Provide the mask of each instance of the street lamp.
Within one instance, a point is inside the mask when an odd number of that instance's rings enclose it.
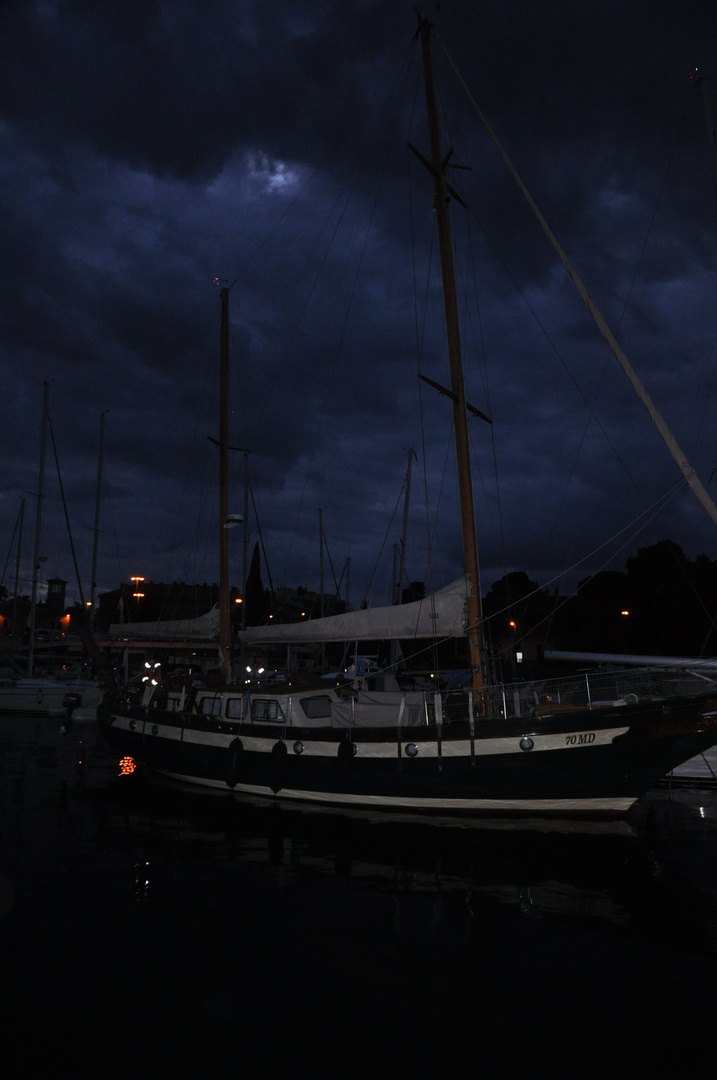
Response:
[[[626,622],[622,622],[621,627],[622,651],[624,654],[627,650],[627,645],[626,632],[627,626]],[[630,614],[629,610],[624,609],[619,613],[623,619],[627,619]]]
[[[132,596],[138,601],[146,594],[139,589],[140,584],[145,581],[145,576],[130,576],[129,580],[133,583],[135,592],[133,590]]]

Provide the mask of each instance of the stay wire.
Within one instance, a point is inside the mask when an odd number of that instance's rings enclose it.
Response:
[[[20,513],[18,513],[15,522],[5,562],[0,580],[0,586],[4,586],[5,575],[7,571],[9,562],[13,552],[13,547],[15,542],[15,538],[18,532],[20,520]]]
[[[286,361],[318,285],[321,274],[342,227],[346,222],[349,205],[357,189],[360,177],[369,155],[376,142],[380,119],[384,116],[390,101],[396,98],[396,91],[406,67],[405,60],[410,50],[406,50],[402,63],[384,99],[368,145],[361,153],[357,154],[346,174],[346,178],[326,216],[323,229],[313,244],[300,269],[284,306],[286,311],[289,303],[313,258],[319,250],[321,239],[326,236],[330,223],[334,220],[294,325],[292,332],[284,348],[264,401],[253,413],[255,425],[259,423],[275,394],[276,376]],[[337,343],[331,346],[332,363],[331,371],[335,370],[342,354],[347,324],[364,258],[370,232],[373,224],[381,181],[370,208],[368,223],[364,225],[364,237],[359,260],[349,292],[349,297],[340,326]],[[304,482],[298,502],[295,523],[285,559],[287,566],[291,555],[293,540],[297,533],[313,463],[317,454],[319,437],[324,425],[332,380],[328,376],[322,400],[319,420],[314,429],[314,441]],[[336,324],[333,320],[331,325],[324,325],[324,335],[328,334]],[[271,343],[269,337],[262,349],[262,356]],[[271,336],[278,332],[278,319]],[[302,189],[302,195],[308,186],[308,182]],[[387,168],[384,162],[382,176]]]
[[[85,605],[83,591],[71,528],[60,468],[54,432],[51,417],[48,411],[48,421],[57,473],[58,481],[66,524],[73,562],[76,576],[76,580],[82,608],[84,609]]]
[[[683,478],[670,489],[664,493],[631,522],[615,533],[587,555],[578,560],[565,570],[521,599],[526,600],[543,592],[562,579],[566,575],[573,572],[589,559],[630,530],[629,534],[625,540],[603,563],[600,567],[589,575],[586,581],[591,581],[614,561],[616,555],[625,550],[634,542],[639,533],[649,526],[652,522],[664,509],[686,486],[687,481]],[[536,630],[540,627],[550,623],[557,611],[572,600],[572,596],[567,596],[554,606],[550,612],[531,629]],[[509,611],[509,606],[493,614],[495,617]],[[520,637],[517,641],[522,641],[525,637]]]

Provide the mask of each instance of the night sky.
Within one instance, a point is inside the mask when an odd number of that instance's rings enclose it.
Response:
[[[15,584],[13,534],[22,497],[27,499],[20,587],[29,592],[43,381],[48,380],[52,426],[85,599],[89,596],[100,422],[106,416],[97,589],[111,589],[135,574],[157,581],[216,582],[216,498],[219,313],[219,279],[231,285],[232,446],[248,449],[252,494],[249,549],[262,537],[264,584],[319,586],[319,508],[323,513],[325,589],[350,569],[350,602],[389,603],[409,449],[414,448],[406,576],[440,588],[462,571],[448,402],[416,377],[448,382],[429,177],[406,143],[429,153],[416,18],[409,0],[220,0],[6,0],[0,9],[3,275],[0,541],[5,585]],[[700,87],[689,73],[717,71],[717,7],[712,0],[604,0],[600,3],[446,0],[424,7],[456,65],[699,475],[716,498],[717,231],[715,185]],[[447,148],[469,169],[452,174],[469,211],[453,203],[459,289],[468,302],[463,321],[467,398],[495,421],[471,420],[483,592],[507,571],[524,570],[541,585],[567,592],[596,569],[621,569],[637,548],[670,537],[690,555],[717,558],[717,529],[690,491],[515,187],[438,47],[434,48]],[[79,599],[53,455],[48,441],[42,542],[43,576],[68,579],[68,601]],[[231,511],[243,510],[244,456],[233,453]],[[241,581],[242,532],[232,531],[232,578]]]

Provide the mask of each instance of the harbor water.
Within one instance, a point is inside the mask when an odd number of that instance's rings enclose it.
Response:
[[[0,932],[4,1076],[131,1076],[271,1075],[278,1068],[313,1077],[392,1076],[532,1075],[695,1075],[717,1061],[717,789],[656,787],[622,823],[468,822],[311,810],[227,795],[200,794],[149,782],[140,772],[127,772],[87,722],[5,717],[0,720]]]

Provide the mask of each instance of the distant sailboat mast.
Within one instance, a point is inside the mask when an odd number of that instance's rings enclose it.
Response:
[[[228,463],[229,459],[229,328],[228,307],[229,289],[224,285],[221,290],[220,365],[219,469],[219,649],[222,677],[225,682],[229,682],[231,677],[230,648],[229,565]]]
[[[25,498],[21,499],[18,518],[17,531],[17,540],[16,561],[13,604],[12,613],[12,641],[13,649],[16,649],[21,639],[21,634],[18,634],[18,601],[20,577],[20,569],[25,503]]]
[[[100,511],[104,445],[104,435],[105,415],[103,411],[100,415],[100,430],[98,460],[93,538],[93,552],[91,574],[90,604],[89,611],[92,626],[94,624],[94,613],[97,584],[97,571]]]
[[[396,578],[394,602],[398,604],[402,603],[402,592],[404,585],[408,529],[410,495],[413,459],[416,455],[412,446],[408,454],[408,461],[406,473],[402,531],[399,553],[399,564],[398,573]]]
[[[419,30],[422,46],[431,153],[430,169],[434,180],[434,207],[436,215],[440,254],[453,409],[464,561],[464,568],[468,584],[467,611],[467,629],[474,700],[478,701],[482,693],[484,682],[478,555],[463,368],[450,220],[448,209],[449,189],[445,172],[450,153],[444,158],[442,149],[431,52],[431,37],[432,25],[429,20],[419,16]]]
[[[32,676],[34,665],[34,646],[36,611],[38,592],[38,577],[41,564],[40,550],[42,511],[42,507],[44,495],[44,480],[47,434],[49,410],[49,381],[44,381],[42,413],[40,439],[40,453],[36,499],[36,515],[32,575],[31,606],[29,624],[29,641],[27,671],[28,676]]]

